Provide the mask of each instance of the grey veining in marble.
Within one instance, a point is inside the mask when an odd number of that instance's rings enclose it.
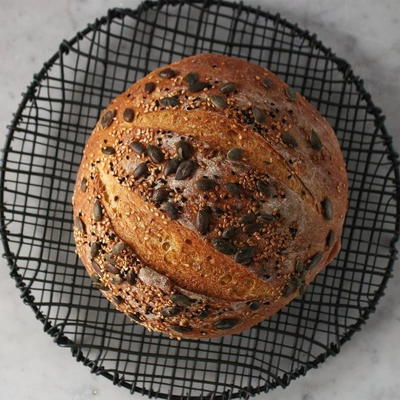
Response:
[[[351,63],[356,73],[364,78],[366,87],[387,116],[387,128],[394,137],[395,147],[400,151],[400,114],[399,110],[400,84],[400,2],[396,0],[346,0],[297,0],[247,1],[273,12],[279,12],[288,19],[313,32],[328,46]],[[104,400],[114,398],[121,400],[142,397],[138,395],[131,396],[126,390],[117,388],[104,378],[91,375],[88,369],[74,361],[67,350],[55,346],[50,338],[43,333],[40,323],[34,319],[32,311],[23,305],[3,259],[0,263],[0,398],[32,400]],[[400,276],[396,262],[394,276],[389,283],[386,294],[367,323],[342,350],[338,356],[330,359],[319,368],[293,383],[285,390],[279,389],[257,398],[273,400],[353,400],[359,398],[365,400],[400,400],[400,348],[399,344],[400,330]],[[0,78],[1,82],[0,103],[0,121],[4,139],[5,127],[9,122],[31,77],[56,50],[61,40],[67,38],[113,6],[136,6],[138,1],[74,0],[35,0],[34,4],[29,0],[1,0],[2,8],[0,15]]]

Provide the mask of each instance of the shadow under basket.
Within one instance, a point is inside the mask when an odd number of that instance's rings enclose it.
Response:
[[[30,306],[46,332],[52,336],[57,344],[70,348],[74,357],[90,368],[92,372],[107,377],[115,384],[150,396],[172,399],[226,399],[250,396],[279,386],[287,386],[290,381],[318,366],[330,355],[338,353],[343,343],[350,339],[374,310],[391,274],[399,228],[399,179],[398,158],[384,124],[384,118],[347,62],[337,56],[313,35],[276,15],[240,4],[222,1],[170,1],[146,2],[135,9],[113,9],[68,41],[63,41],[57,52],[34,77],[23,98],[10,127],[2,162],[0,200],[2,237],[6,258],[24,303]],[[149,332],[112,308],[98,290],[91,287],[90,280],[75,253],[72,225],[71,196],[84,145],[102,110],[111,100],[135,81],[161,65],[201,52],[212,52],[241,57],[270,69],[305,96],[328,120],[337,134],[347,165],[350,186],[349,209],[344,228],[342,249],[339,255],[317,278],[305,294],[268,320],[238,335],[206,340],[171,340],[161,334]]]

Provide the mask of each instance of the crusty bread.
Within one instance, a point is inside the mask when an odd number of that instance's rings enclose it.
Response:
[[[102,115],[87,143],[77,179],[73,200],[77,251],[96,287],[121,311],[148,329],[166,333],[172,337],[205,338],[240,332],[271,316],[297,296],[338,253],[343,223],[347,207],[347,179],[344,162],[335,134],[325,119],[302,97],[270,71],[240,59],[212,54],[202,54],[181,60],[153,71],[111,102]]]

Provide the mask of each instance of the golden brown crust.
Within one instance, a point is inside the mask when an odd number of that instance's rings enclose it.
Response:
[[[77,251],[89,273],[95,277],[97,286],[106,290],[104,294],[119,309],[150,329],[167,333],[173,337],[212,337],[239,332],[272,315],[294,298],[339,251],[342,226],[347,206],[347,179],[343,159],[334,132],[316,110],[271,72],[243,60],[211,54],[204,54],[184,59],[154,71],[112,101],[104,112],[86,146],[73,198]],[[234,238],[223,239],[231,227],[237,228]],[[172,171],[179,165],[179,172],[165,173],[168,161]]]

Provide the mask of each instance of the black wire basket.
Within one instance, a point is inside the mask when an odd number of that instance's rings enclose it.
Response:
[[[34,77],[24,96],[9,130],[2,163],[0,201],[2,239],[6,258],[24,303],[30,306],[46,332],[61,346],[70,348],[74,357],[95,372],[132,391],[167,399],[225,399],[245,397],[282,386],[323,362],[328,356],[337,354],[342,346],[365,322],[383,293],[395,258],[395,245],[399,232],[400,181],[397,155],[384,125],[384,118],[347,62],[337,56],[312,35],[276,15],[236,3],[212,0],[208,1],[176,1],[144,2],[136,10],[113,9],[68,41],[63,41],[57,52]],[[160,65],[200,52],[213,52],[241,57],[269,68],[302,93],[330,122],[338,136],[347,164],[350,185],[349,210],[345,224],[342,249],[339,255],[313,283],[303,298],[297,299],[270,319],[240,334],[217,339],[176,341],[133,324],[111,306],[92,285],[75,252],[72,230],[71,194],[84,145],[101,111],[109,101],[135,81]]]

